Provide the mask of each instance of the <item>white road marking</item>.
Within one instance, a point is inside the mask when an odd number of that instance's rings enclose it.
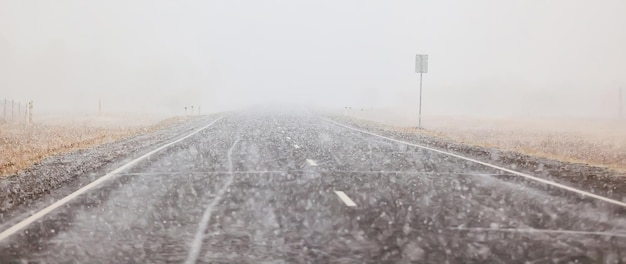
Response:
[[[227,189],[229,188],[233,181],[234,176],[233,172],[232,151],[240,140],[236,140],[228,151],[227,155],[229,166],[229,172],[231,172],[230,176],[217,194],[210,203],[205,210],[199,223],[199,226],[195,235],[187,258],[185,263],[191,264],[196,263],[199,254],[202,247],[202,244],[207,227],[213,211],[215,207],[219,204],[223,197]]]
[[[356,205],[353,200],[352,200],[342,191],[335,191],[335,192],[340,199],[347,205],[345,206],[352,207],[356,206]]]
[[[108,173],[87,185],[81,188],[76,191],[52,204],[38,212],[23,220],[4,231],[0,235],[0,241],[1,241],[14,234],[34,222],[38,220],[57,208],[62,206],[73,199],[115,176],[119,173],[131,167],[139,162],[156,153],[172,145],[182,141],[208,128],[224,117],[220,117],[209,124],[179,139],[166,144],[135,159]]]
[[[123,176],[140,176],[144,175],[165,176],[196,175],[203,175],[210,176],[208,175],[227,174],[231,173],[234,174],[280,174],[286,172],[283,170],[269,170],[265,171],[253,170],[248,171],[237,171],[233,172],[227,171],[183,171],[161,172],[157,171],[153,172],[139,173],[120,173],[116,175]],[[296,172],[299,171],[304,171],[302,170],[292,170]]]
[[[319,117],[319,118],[335,124],[342,127],[370,135],[378,137],[398,143],[404,144],[446,155],[472,162],[496,169],[503,171],[535,181],[573,192],[600,200],[605,202],[624,207],[626,207],[626,203],[578,189],[534,176],[498,166],[459,155],[451,153],[425,146],[411,143],[395,139],[359,129],[351,127],[323,117]]]
[[[297,149],[298,149],[300,148],[301,147],[295,144],[292,146]]]
[[[585,231],[567,230],[538,229],[528,228],[523,229],[505,228],[462,228],[459,227],[455,228],[447,228],[453,230],[467,231],[478,232],[483,232],[487,231],[492,232],[497,232],[520,233],[546,233],[559,234],[582,235],[595,235],[615,237],[626,237],[626,233],[606,232]]]
[[[309,165],[310,166],[318,166],[318,165],[314,160],[310,159],[306,159],[306,161]]]

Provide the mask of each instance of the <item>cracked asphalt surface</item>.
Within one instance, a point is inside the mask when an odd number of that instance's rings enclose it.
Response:
[[[93,263],[435,263],[619,263],[626,261],[626,211],[618,206],[526,180],[489,167],[344,128],[304,111],[285,113],[257,111],[229,114],[204,130],[151,156],[48,214],[0,243],[0,262]],[[334,191],[343,191],[357,206],[349,207]]]

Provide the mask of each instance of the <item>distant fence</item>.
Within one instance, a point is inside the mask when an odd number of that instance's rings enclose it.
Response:
[[[27,103],[19,101],[6,99],[2,99],[0,102],[0,122],[5,123],[32,123],[32,115],[33,103],[32,101]]]

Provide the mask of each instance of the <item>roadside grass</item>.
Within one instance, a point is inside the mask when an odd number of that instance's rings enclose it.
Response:
[[[106,122],[93,121],[89,122],[81,121],[76,122],[66,119],[62,121],[44,122],[34,124],[0,123],[0,177],[14,174],[26,169],[48,157],[66,153],[77,150],[89,148],[157,130],[166,126],[184,121],[192,117],[175,117],[159,121],[143,122],[129,120],[121,117],[107,118]]]
[[[472,130],[447,128],[434,130],[431,134],[439,138],[450,140],[466,144],[515,152],[532,156],[545,158],[572,163],[579,163],[626,172],[626,142],[619,137],[583,135],[574,133],[543,131],[518,131],[490,129],[480,130]]]
[[[424,129],[418,129],[413,126],[407,126],[407,122],[395,122],[400,119],[397,115],[386,117],[382,115],[370,116],[365,113],[351,116],[355,118],[370,121],[387,126],[387,128],[404,132],[417,133],[465,144],[514,152],[531,156],[546,158],[566,162],[583,164],[610,169],[626,173],[626,121],[608,120],[535,119],[482,119],[465,117],[433,116],[424,118]]]

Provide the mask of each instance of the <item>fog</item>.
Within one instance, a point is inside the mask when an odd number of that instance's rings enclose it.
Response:
[[[105,112],[181,114],[184,106],[200,105],[203,112],[223,111],[261,104],[290,104],[339,109],[344,107],[417,111],[419,76],[413,71],[415,53],[429,54],[429,73],[424,74],[424,114],[429,115],[459,115],[511,117],[616,118],[618,111],[618,88],[626,86],[626,2],[620,0],[476,1],[189,1],[18,1],[2,0],[0,4],[0,99],[34,100],[37,111],[60,113],[97,113],[100,99]]]

